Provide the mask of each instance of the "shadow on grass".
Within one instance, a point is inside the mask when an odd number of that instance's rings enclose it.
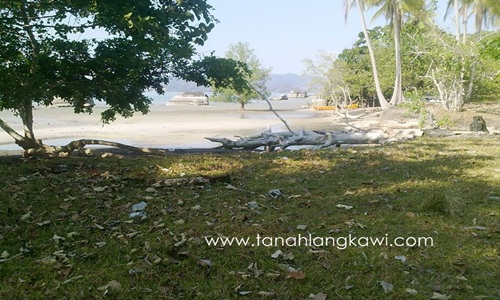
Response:
[[[262,154],[244,152],[221,154],[172,155],[166,158],[129,158],[121,160],[82,159],[30,161],[23,164],[2,164],[1,227],[0,251],[8,251],[12,257],[22,248],[29,251],[2,264],[0,273],[5,280],[0,289],[16,298],[35,297],[101,298],[104,294],[126,299],[153,297],[171,299],[273,299],[305,299],[312,294],[325,293],[332,299],[429,299],[434,292],[464,299],[480,296],[498,297],[499,272],[498,197],[500,193],[500,146],[497,140],[450,140],[423,139],[387,147],[285,152]],[[306,236],[325,238],[367,237],[387,238],[388,245],[361,247],[358,243],[323,246],[298,244],[255,246],[257,234],[280,243],[279,238]],[[172,187],[156,184],[164,178],[224,175],[230,174],[234,190],[223,184]],[[248,238],[254,246],[207,245],[206,237]],[[389,246],[395,237],[411,238],[432,237],[433,246]],[[146,200],[148,217],[142,220],[129,220],[131,204]],[[285,196],[277,199],[265,195],[271,189],[281,189]],[[101,288],[113,280],[121,282],[121,289]],[[68,172],[54,173],[55,165],[68,165]],[[381,283],[394,288],[386,294]]]

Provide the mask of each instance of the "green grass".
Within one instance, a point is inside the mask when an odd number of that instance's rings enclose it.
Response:
[[[20,160],[3,158],[0,163],[1,184],[0,205],[0,253],[4,252],[0,268],[0,299],[307,299],[312,294],[324,293],[331,299],[428,299],[436,292],[457,299],[472,299],[481,295],[492,299],[500,297],[499,217],[500,211],[500,141],[497,137],[477,139],[423,139],[384,147],[267,153],[238,152],[222,154],[173,154],[167,157],[81,158]],[[256,235],[272,237],[293,237],[310,234],[316,237],[433,237],[434,247],[391,247],[387,246],[349,247],[276,247],[208,246],[204,238],[221,236],[249,238],[254,243]],[[232,186],[240,190],[228,189],[223,182],[200,186],[167,186],[160,184],[166,178],[230,175]],[[148,217],[144,220],[130,219],[131,205],[146,201]],[[265,195],[271,189],[281,189],[286,196],[275,200]],[[382,280],[392,284],[395,288],[386,295],[381,285]],[[294,257],[271,257],[278,249]],[[59,165],[67,166],[67,172],[58,173]],[[258,202],[259,208],[250,208],[250,201]],[[417,295],[411,295],[406,289],[417,290]],[[306,230],[298,229],[297,225],[307,225]],[[165,173],[156,166],[169,168]],[[354,207],[346,209],[337,204]]]

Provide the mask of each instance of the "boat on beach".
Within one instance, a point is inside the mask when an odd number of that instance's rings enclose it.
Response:
[[[290,98],[307,98],[308,96],[308,95],[307,91],[293,90],[287,95],[289,99]]]
[[[55,97],[52,102],[51,107],[73,107],[74,105],[67,101],[59,97]],[[84,107],[94,107],[95,105],[95,104],[94,100],[89,98],[85,102]]]
[[[312,105],[313,109],[318,110],[336,110],[337,108],[336,106],[330,105]],[[359,104],[357,103],[353,103],[344,107],[346,109],[354,109],[359,108]]]
[[[317,98],[312,99],[312,108],[316,110],[335,110],[341,107],[338,105],[333,105],[334,103],[333,101],[324,99],[319,97]],[[359,103],[355,102],[347,105],[342,106],[342,108],[347,109],[354,109],[359,108]]]
[[[207,94],[202,92],[186,92],[179,95],[177,95],[171,98],[165,105],[176,104],[199,105],[209,105],[209,98]]]
[[[270,98],[270,100],[288,100],[288,96],[286,94],[283,94],[279,95],[280,96]]]

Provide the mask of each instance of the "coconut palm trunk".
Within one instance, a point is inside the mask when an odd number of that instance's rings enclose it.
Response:
[[[391,99],[390,104],[395,106],[403,101],[402,86],[402,69],[401,46],[401,11],[395,4],[393,12],[394,41],[395,45],[395,62],[396,66],[395,73],[395,81],[393,94]]]
[[[460,27],[461,29],[460,22],[460,15],[459,0],[454,0],[453,4],[454,8],[455,16],[455,25],[456,37],[457,43],[459,43],[461,38],[461,32]]]
[[[379,79],[375,56],[371,42],[369,37],[367,28],[362,4],[360,0],[355,0],[355,2],[359,12],[361,20],[363,33],[364,34],[369,53],[370,58],[373,72],[375,87],[378,99],[382,109],[387,109],[391,107],[389,102],[386,99],[382,92]]]

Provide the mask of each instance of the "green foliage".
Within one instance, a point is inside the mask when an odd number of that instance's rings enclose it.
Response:
[[[252,90],[249,84],[248,78],[252,73],[246,64],[230,58],[221,58],[213,56],[208,56],[199,61],[194,62],[189,69],[189,71],[183,74],[184,78],[198,83],[205,86],[212,86],[215,90],[227,88],[242,94],[247,93]]]
[[[435,25],[429,28],[426,39],[413,39],[414,52],[429,62],[428,69],[425,75],[427,78],[431,79],[442,103],[445,109],[453,111],[460,111],[465,103],[466,89],[472,75],[472,69],[478,58],[476,45],[470,42],[462,43],[457,43],[456,39],[450,34],[440,29]]]
[[[445,128],[449,127],[453,125],[449,115],[447,114],[446,113],[443,117],[436,120],[436,125],[440,128]]]
[[[270,68],[264,68],[255,53],[248,43],[239,42],[230,46],[225,56],[227,59],[239,62],[243,66],[245,66],[245,74],[244,78],[249,84],[248,89],[237,89],[232,86],[223,87],[221,86],[212,86],[216,89],[213,98],[212,96],[212,101],[239,102],[243,110],[245,104],[252,99],[260,99],[263,94],[266,98],[271,94],[265,89],[265,84],[269,77],[271,70]]]
[[[211,15],[212,7],[204,0],[182,1],[160,0],[86,1],[60,1],[38,0],[34,1],[2,1],[0,8],[0,110],[8,109],[19,113],[28,128],[32,122],[30,114],[32,104],[48,105],[57,97],[64,99],[74,106],[76,112],[91,111],[91,107],[83,106],[90,99],[103,101],[110,107],[102,115],[103,122],[112,121],[117,114],[127,117],[136,112],[146,113],[151,100],[142,94],[144,90],[153,89],[160,93],[172,76],[195,81],[199,84],[207,85],[212,82],[216,87],[229,86],[242,91],[246,83],[241,77],[247,69],[231,61],[209,57],[197,61],[194,57],[196,45],[203,45],[217,20]],[[101,39],[92,38],[97,34],[105,36]]]
[[[409,116],[415,115],[419,116],[419,127],[422,128],[424,127],[426,122],[427,122],[429,113],[426,107],[426,104],[424,100],[424,96],[419,90],[414,90],[409,92],[405,93],[405,101],[399,104],[398,107],[404,108],[407,112],[406,114]]]
[[[479,75],[475,83],[472,101],[500,101],[499,97],[500,93],[500,32],[486,35],[486,37],[481,40],[479,46],[480,60],[477,66],[477,74]]]
[[[500,33],[499,33],[492,37],[483,40],[482,39],[480,52],[482,56],[491,58],[492,59],[498,61],[500,61]]]
[[[358,99],[362,101],[371,98],[373,98],[376,93],[373,83],[373,76],[368,49],[363,33],[359,33],[359,38],[350,49],[344,49],[338,56],[339,64],[343,64],[344,75],[344,80],[349,87],[351,95],[354,99]],[[381,27],[377,27],[368,31],[371,40],[374,48],[376,49],[384,34]],[[379,77],[381,81],[382,90],[385,91],[391,84],[387,76],[381,75],[379,69]],[[379,54],[375,49],[377,58],[380,59]]]
[[[338,60],[335,54],[324,52],[319,52],[314,61],[309,59],[304,60],[306,67],[304,74],[310,78],[309,84],[311,89],[315,91],[321,98],[330,101],[337,99],[337,94],[341,94],[340,87],[345,86],[344,80],[346,72],[345,64]]]
[[[422,94],[433,94],[434,89],[431,81],[425,76],[429,66],[429,60],[427,57],[414,54],[413,47],[415,40],[423,40],[427,38],[428,31],[427,27],[418,22],[408,22],[402,25],[402,67],[403,83],[402,87],[404,94],[411,93],[416,89]],[[366,41],[363,34],[359,33],[359,38],[350,49],[344,49],[338,56],[339,63],[344,64],[343,71],[343,78],[349,87],[352,97],[363,101],[367,99],[373,98],[376,93],[373,83],[373,75]],[[395,73],[394,50],[394,40],[389,26],[377,27],[368,31],[377,60],[377,67],[379,72],[380,84],[384,95],[388,97],[393,93]]]
[[[419,114],[426,110],[425,105],[425,103],[423,99],[424,98],[423,94],[416,90],[415,91],[409,92],[405,94],[405,97],[406,101],[398,105],[401,107],[407,109],[410,114]]]

